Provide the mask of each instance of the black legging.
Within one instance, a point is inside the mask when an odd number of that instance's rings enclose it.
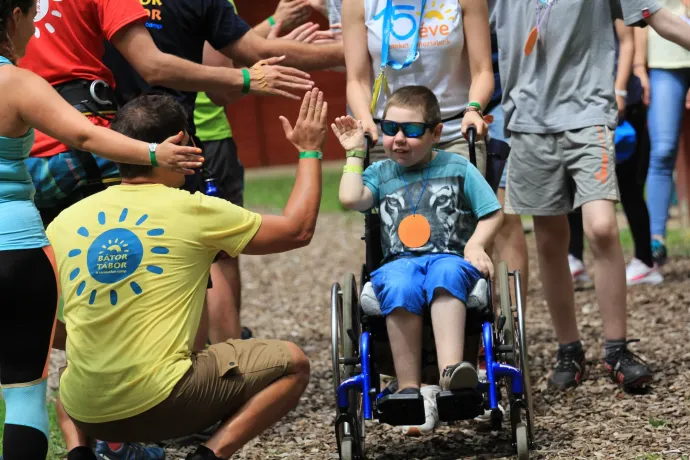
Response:
[[[45,409],[45,384],[47,364],[49,357],[58,299],[56,276],[51,262],[43,248],[0,251],[0,382],[7,400],[6,422],[4,427],[3,454],[5,460],[45,460],[49,441],[42,431],[27,425],[46,423],[48,418],[39,409]],[[12,423],[15,419],[26,423]]]
[[[615,166],[621,198],[621,202],[628,221],[635,248],[635,256],[649,267],[653,266],[651,246],[650,219],[644,196],[644,188],[649,164],[650,144],[647,126],[647,109],[642,103],[627,108],[626,113],[626,120],[630,122],[637,134],[637,146],[635,151],[629,159]],[[570,231],[569,253],[582,261],[584,240],[583,223],[581,210],[577,209],[568,215]]]

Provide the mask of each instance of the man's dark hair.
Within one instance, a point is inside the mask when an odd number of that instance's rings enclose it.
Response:
[[[415,110],[421,110],[425,123],[436,125],[442,122],[440,108],[438,100],[433,92],[428,88],[424,86],[407,86],[399,88],[389,98],[384,111],[384,119],[386,114],[391,107],[402,107]]]
[[[133,139],[149,143],[162,143],[168,138],[177,134],[181,131],[187,131],[187,115],[181,104],[169,95],[144,95],[131,100],[120,109],[114,119],[112,126],[113,130]],[[121,176],[127,178],[150,175],[153,167],[149,166],[118,163]]]

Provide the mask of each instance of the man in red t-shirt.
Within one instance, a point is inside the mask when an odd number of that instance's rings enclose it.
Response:
[[[113,93],[114,81],[111,71],[102,63],[105,39],[110,41],[146,81],[152,84],[192,91],[217,91],[221,93],[241,93],[244,82],[242,70],[200,65],[159,51],[144,24],[150,13],[136,0],[37,0],[36,30],[19,65],[43,77],[96,125],[109,127],[109,117],[116,109]],[[119,172],[113,163],[85,152],[79,152],[53,139],[50,134],[36,131],[36,139],[30,158],[26,160],[36,189],[35,201],[46,226],[66,207],[111,183],[119,182]],[[312,87],[307,74],[294,69],[272,65],[261,67],[268,80],[273,80],[270,88],[259,87],[257,79],[260,75],[253,69],[249,70],[252,77],[250,92],[260,94],[286,95],[285,90],[306,90]]]

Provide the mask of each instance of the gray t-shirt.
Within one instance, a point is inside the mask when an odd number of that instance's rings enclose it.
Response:
[[[617,110],[614,85],[616,64],[614,18],[622,18],[619,0],[520,0],[493,0],[492,20],[498,38],[500,75],[503,86],[502,104],[507,134],[514,132],[546,134],[579,129],[603,124],[614,130],[617,123]],[[537,20],[537,4],[541,5],[542,17],[549,12],[542,22],[537,43],[529,57],[524,54],[525,43]]]
[[[645,18],[657,12],[661,9],[661,6],[657,0],[620,0],[622,8],[625,24],[629,26],[639,26],[643,27],[646,26]]]

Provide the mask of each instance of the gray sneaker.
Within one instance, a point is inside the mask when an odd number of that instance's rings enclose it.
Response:
[[[440,379],[440,385],[443,391],[451,390],[472,389],[476,388],[478,384],[478,378],[477,371],[471,363],[465,361],[445,368]]]

